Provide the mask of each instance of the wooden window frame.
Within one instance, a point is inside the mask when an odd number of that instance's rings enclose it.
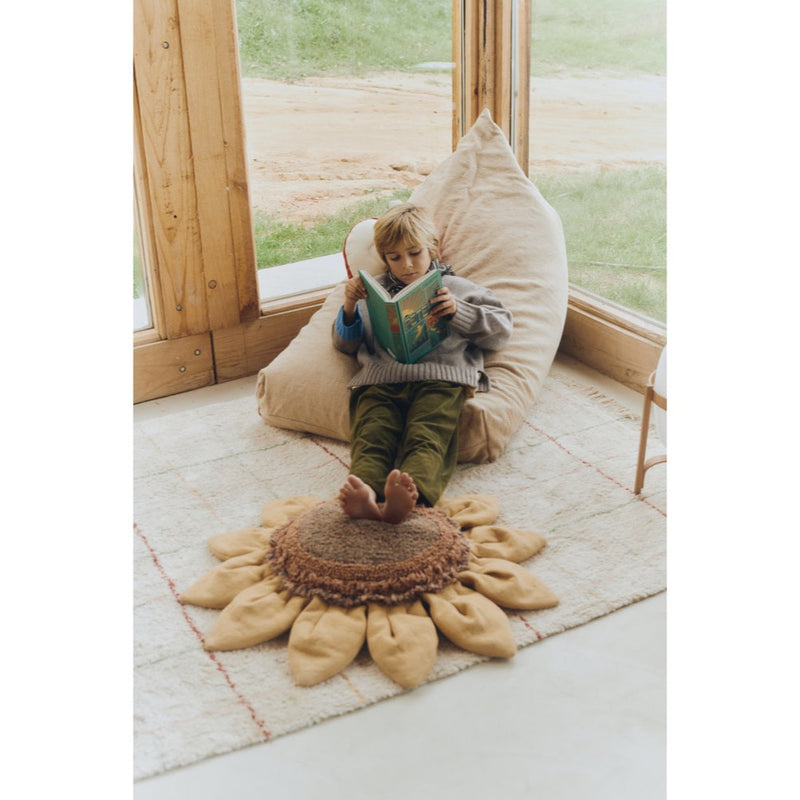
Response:
[[[134,182],[142,261],[148,288],[153,328],[134,334],[134,403],[255,374],[281,352],[324,301],[327,291],[313,291],[295,298],[260,302],[247,170],[234,0],[134,0]],[[453,147],[485,106],[506,135],[525,173],[528,169],[531,0],[453,0],[454,59],[453,96]],[[561,350],[642,393],[666,339],[665,327],[572,286]]]
[[[528,175],[529,163],[531,0],[452,0],[452,30],[454,71],[453,78],[453,150],[485,108],[489,109],[493,119],[504,132],[524,173]]]

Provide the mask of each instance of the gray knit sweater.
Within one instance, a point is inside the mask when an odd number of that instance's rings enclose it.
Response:
[[[342,306],[333,325],[333,345],[343,353],[356,354],[360,368],[348,385],[351,388],[367,385],[432,380],[442,380],[464,385],[476,391],[489,391],[489,378],[483,371],[483,350],[498,350],[509,340],[513,327],[512,314],[491,291],[461,277],[444,274],[443,283],[457,299],[457,311],[449,320],[451,334],[434,350],[412,365],[399,362],[378,344],[374,336],[364,300],[357,303],[355,319],[351,325],[345,325]],[[388,276],[384,275],[379,279],[384,286],[388,285]]]

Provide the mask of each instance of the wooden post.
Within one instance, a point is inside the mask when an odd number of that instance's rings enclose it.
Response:
[[[137,127],[142,137],[141,148],[146,160],[144,174],[147,184],[151,229],[159,266],[159,286],[165,326],[162,335],[166,340],[208,331],[208,312],[205,294],[202,290],[202,255],[198,230],[195,186],[177,10],[173,0],[140,0],[134,4],[134,79],[140,117]]]
[[[258,316],[259,309],[252,226],[246,176],[243,117],[240,107],[241,97],[238,57],[235,25],[232,2],[216,0],[177,0],[189,123],[196,188],[198,221],[204,268],[204,286],[211,330],[227,328]],[[228,209],[228,214],[220,214],[219,209]]]
[[[158,262],[160,303],[163,313],[162,339],[171,339],[234,326],[259,316],[257,278],[246,170],[237,49],[232,0],[137,0],[134,4],[134,75],[138,117],[136,123],[139,152],[144,160],[141,186],[151,218],[153,248]]]
[[[453,82],[454,115],[453,124],[453,149],[485,108],[489,109],[493,119],[505,133],[523,171],[528,175],[529,145],[531,0],[453,0],[453,47],[455,67]]]

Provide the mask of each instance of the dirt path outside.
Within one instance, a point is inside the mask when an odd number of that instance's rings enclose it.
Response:
[[[451,82],[448,74],[383,73],[366,78],[316,78],[288,84],[248,77],[242,80],[251,198],[254,209],[292,221],[308,221],[331,213],[372,193],[415,187],[451,150]],[[630,167],[665,162],[666,143],[665,110],[666,81],[664,77],[620,78],[593,76],[588,77],[533,79],[531,109],[530,174],[535,182],[537,171]]]

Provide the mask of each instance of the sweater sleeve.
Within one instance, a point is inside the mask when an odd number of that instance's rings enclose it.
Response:
[[[498,350],[507,343],[513,330],[513,320],[511,312],[494,294],[491,290],[481,287],[463,278],[456,278],[450,287],[457,300],[457,311],[450,320],[451,328],[483,350]]]
[[[344,322],[344,310],[342,305],[332,327],[333,344],[336,349],[348,354],[352,354],[356,353],[363,339],[364,331],[364,327],[359,307],[357,304],[353,321],[349,326]]]

